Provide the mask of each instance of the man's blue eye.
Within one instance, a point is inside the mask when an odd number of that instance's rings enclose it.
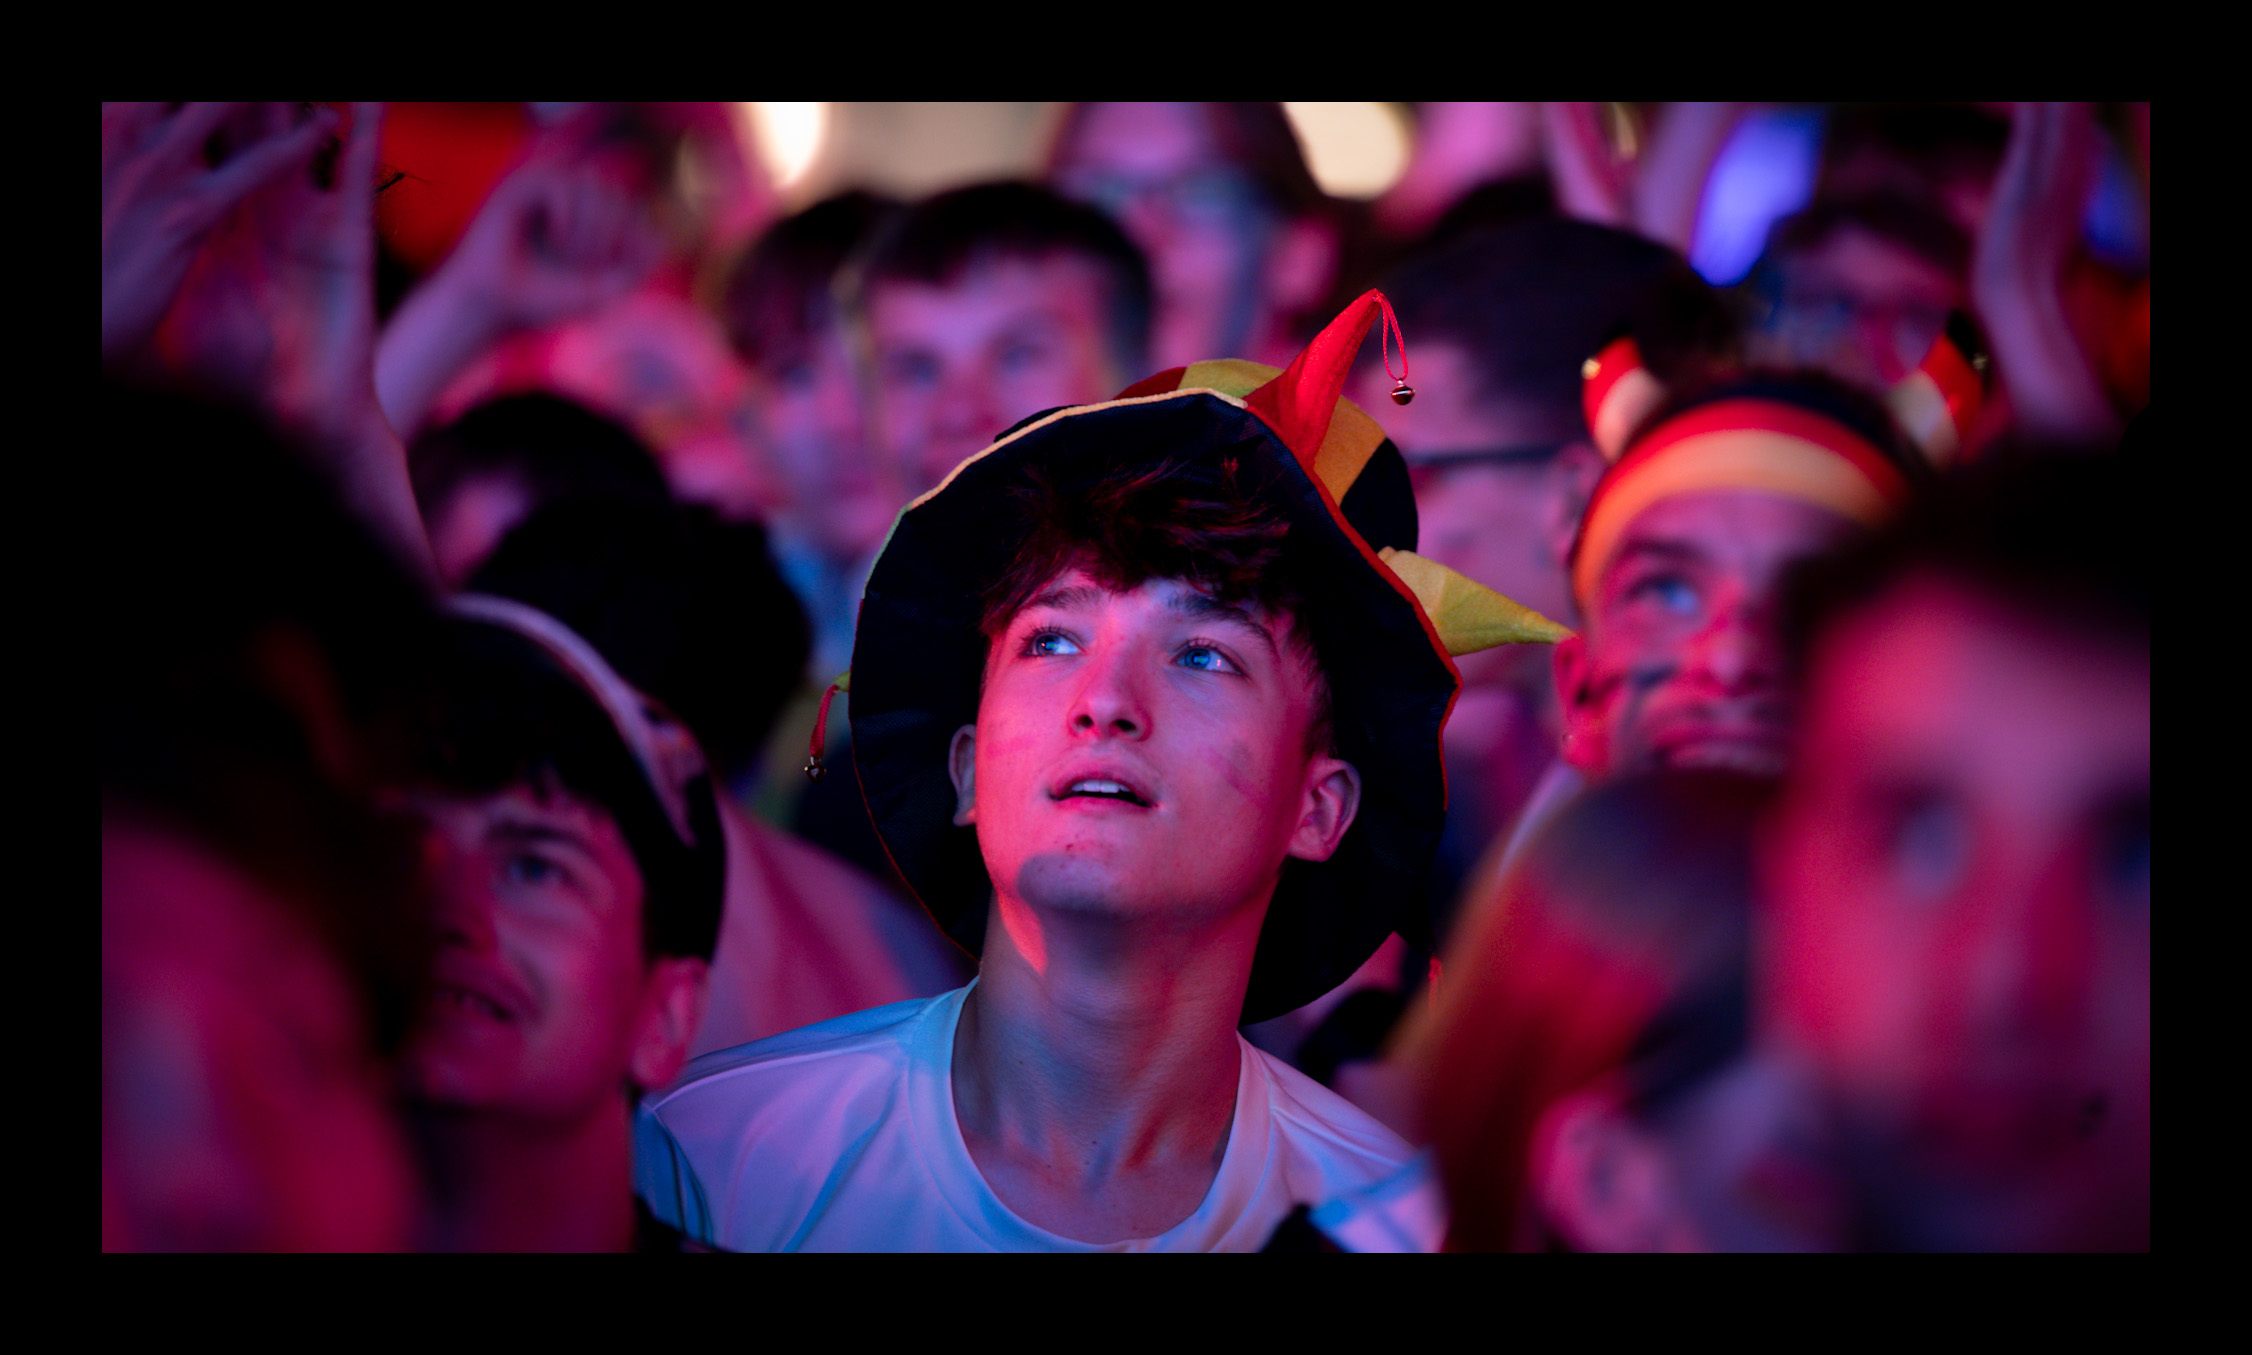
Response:
[[[1928,902],[1948,897],[1958,887],[1970,867],[1974,845],[1970,826],[1956,806],[1939,800],[1927,800],[1903,808],[1891,829],[1887,846],[1892,871],[1911,896]]]
[[[1209,646],[1198,645],[1184,649],[1179,660],[1184,666],[1205,671],[1224,672],[1233,671],[1233,667],[1222,652]]]
[[[1023,653],[1033,656],[1057,656],[1078,653],[1078,647],[1065,635],[1052,631],[1039,631],[1028,637]]]
[[[1004,372],[1019,373],[1035,368],[1043,362],[1046,356],[1045,349],[1038,345],[1018,341],[1005,346],[999,354],[999,365]]]
[[[1646,599],[1656,604],[1661,610],[1676,616],[1693,615],[1698,605],[1698,593],[1686,580],[1674,575],[1660,575],[1637,583],[1628,591],[1631,599]]]
[[[565,876],[560,866],[545,858],[531,854],[521,854],[510,857],[505,866],[506,877],[511,884],[536,887],[559,882]]]

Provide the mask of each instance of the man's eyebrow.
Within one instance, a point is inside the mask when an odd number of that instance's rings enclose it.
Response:
[[[1256,637],[1273,661],[1280,664],[1281,656],[1266,626],[1244,607],[1222,602],[1204,593],[1185,589],[1173,592],[1166,601],[1167,610],[1186,619],[1223,621],[1241,629]]]
[[[1025,603],[1019,614],[1036,609],[1074,610],[1095,605],[1103,595],[1103,590],[1093,585],[1083,584],[1059,584],[1042,590]]]
[[[1654,537],[1630,537],[1622,546],[1614,558],[1614,569],[1640,556],[1655,557],[1663,561],[1694,564],[1700,564],[1709,560],[1709,553],[1697,544],[1676,538]]]
[[[504,819],[490,825],[486,834],[489,843],[511,845],[560,844],[592,856],[592,847],[583,833],[557,825],[517,819]]]

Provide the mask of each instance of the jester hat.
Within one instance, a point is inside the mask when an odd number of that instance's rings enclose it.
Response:
[[[854,764],[871,817],[896,868],[943,929],[973,953],[981,950],[991,887],[973,829],[958,827],[947,756],[956,729],[976,720],[988,642],[979,625],[986,591],[1014,562],[1030,530],[1011,491],[1033,465],[1062,493],[1131,466],[1160,464],[1215,485],[1230,475],[1236,491],[1278,509],[1289,525],[1284,548],[1304,589],[1306,616],[1331,692],[1337,751],[1360,771],[1364,788],[1356,820],[1329,861],[1289,861],[1263,923],[1241,1019],[1253,1023],[1299,1007],[1341,983],[1394,931],[1428,948],[1422,881],[1437,848],[1446,799],[1439,735],[1460,684],[1451,656],[1510,642],[1553,641],[1566,633],[1549,621],[1413,552],[1417,522],[1405,462],[1371,417],[1339,396],[1362,339],[1388,303],[1374,290],[1357,299],[1283,371],[1229,359],[1161,372],[1104,403],[1048,411],[1020,423],[901,513],[873,569],[862,601],[850,684]]]

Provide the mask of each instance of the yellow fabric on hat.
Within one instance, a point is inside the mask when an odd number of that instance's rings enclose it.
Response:
[[[1416,596],[1451,656],[1459,656],[1511,643],[1552,643],[1570,636],[1570,630],[1441,564],[1407,551],[1387,547],[1379,553],[1379,557]]]

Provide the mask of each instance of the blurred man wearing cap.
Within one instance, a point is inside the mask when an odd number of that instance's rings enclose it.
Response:
[[[445,698],[418,734],[416,784],[400,798],[423,821],[428,884],[437,906],[439,957],[406,1074],[431,1156],[436,1213],[429,1245],[444,1250],[680,1250],[684,1239],[652,1218],[633,1197],[630,1128],[634,1098],[671,1081],[684,1062],[703,1007],[706,973],[719,925],[725,852],[708,777],[687,735],[631,689],[580,638],[544,613],[505,599],[472,595],[456,601]]]
[[[1443,635],[1485,625],[1478,643],[1553,637],[1556,628],[1414,555],[1406,471],[1379,427],[1338,398],[1354,352],[1383,302],[1370,293],[1285,373],[1229,361],[1169,370],[1108,403],[1031,418],[904,514],[868,584],[856,648],[854,761],[872,813],[901,872],[949,932],[983,955],[979,979],[957,993],[862,1013],[696,1061],[679,1087],[648,1102],[637,1157],[654,1208],[723,1247],[782,1250],[1256,1250],[1293,1208],[1378,1187],[1406,1164],[1408,1148],[1377,1122],[1244,1041],[1237,1026],[1299,1006],[1351,973],[1411,913],[1444,808],[1437,735],[1456,684]]]

